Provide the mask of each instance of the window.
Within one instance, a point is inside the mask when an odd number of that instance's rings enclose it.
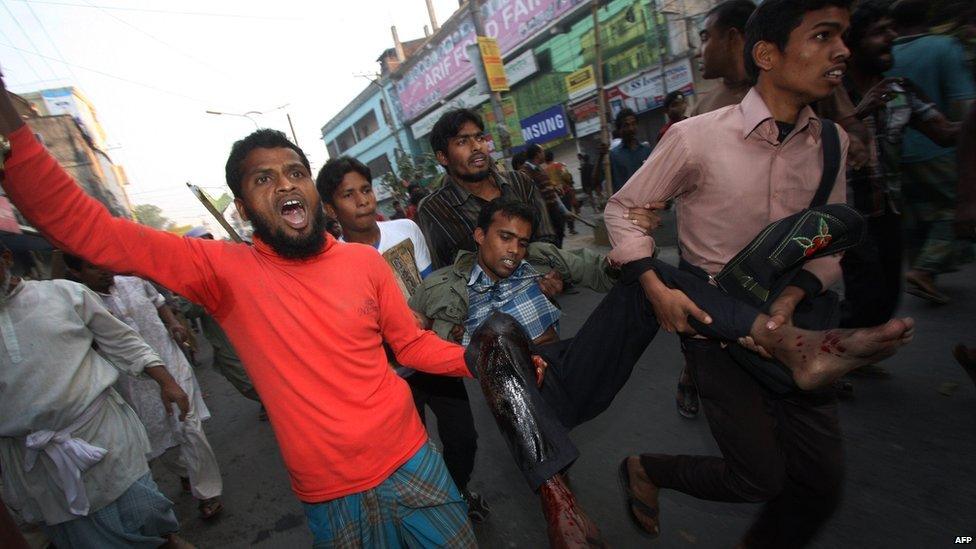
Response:
[[[370,111],[356,122],[353,127],[357,137],[357,141],[364,139],[368,136],[377,131],[379,127],[376,115],[374,111]]]
[[[326,144],[330,159],[331,158],[337,158],[342,155],[339,149],[335,140],[334,140]]]
[[[366,163],[374,179],[380,179],[383,175],[392,171],[392,166],[387,155],[384,154]]]
[[[334,142],[337,148],[337,152],[341,154],[356,144],[357,140],[354,130],[354,127],[350,127],[339,135]]]

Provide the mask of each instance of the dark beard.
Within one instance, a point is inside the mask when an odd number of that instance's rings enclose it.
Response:
[[[271,224],[259,216],[251,212],[247,212],[254,230],[254,234],[270,246],[272,250],[280,256],[287,259],[304,259],[318,254],[325,245],[325,233],[326,219],[323,209],[319,206],[313,215],[311,231],[308,235],[296,238],[288,235],[280,230],[272,229]]]
[[[489,169],[485,169],[485,170],[471,174],[459,174],[455,175],[456,178],[462,181],[470,183],[475,183],[483,181],[488,178],[491,173]]]

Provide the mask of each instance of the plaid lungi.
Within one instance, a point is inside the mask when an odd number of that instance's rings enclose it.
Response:
[[[428,442],[390,476],[375,488],[318,504],[304,504],[305,513],[314,538],[314,548],[376,548],[399,547],[421,548],[432,547],[471,548],[478,546],[467,513],[467,505],[451,479],[440,453]]]
[[[51,526],[43,525],[43,530],[56,547],[84,549],[109,549],[156,548],[164,544],[167,536],[180,530],[173,508],[173,503],[160,492],[151,475],[147,473],[134,482],[118,499],[86,516]]]

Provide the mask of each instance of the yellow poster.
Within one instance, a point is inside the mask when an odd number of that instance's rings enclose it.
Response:
[[[577,99],[585,96],[596,90],[596,82],[595,75],[592,66],[588,66],[573,72],[565,77],[565,81],[569,100]]]
[[[502,91],[509,91],[509,86],[505,72],[500,50],[496,40],[492,38],[479,36],[477,40],[485,70],[489,87],[491,91],[499,92]]]

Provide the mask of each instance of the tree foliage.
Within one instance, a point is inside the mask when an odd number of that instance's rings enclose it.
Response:
[[[164,230],[168,229],[173,226],[173,222],[163,215],[160,207],[150,204],[141,204],[133,207],[132,210],[138,222],[153,228]]]

